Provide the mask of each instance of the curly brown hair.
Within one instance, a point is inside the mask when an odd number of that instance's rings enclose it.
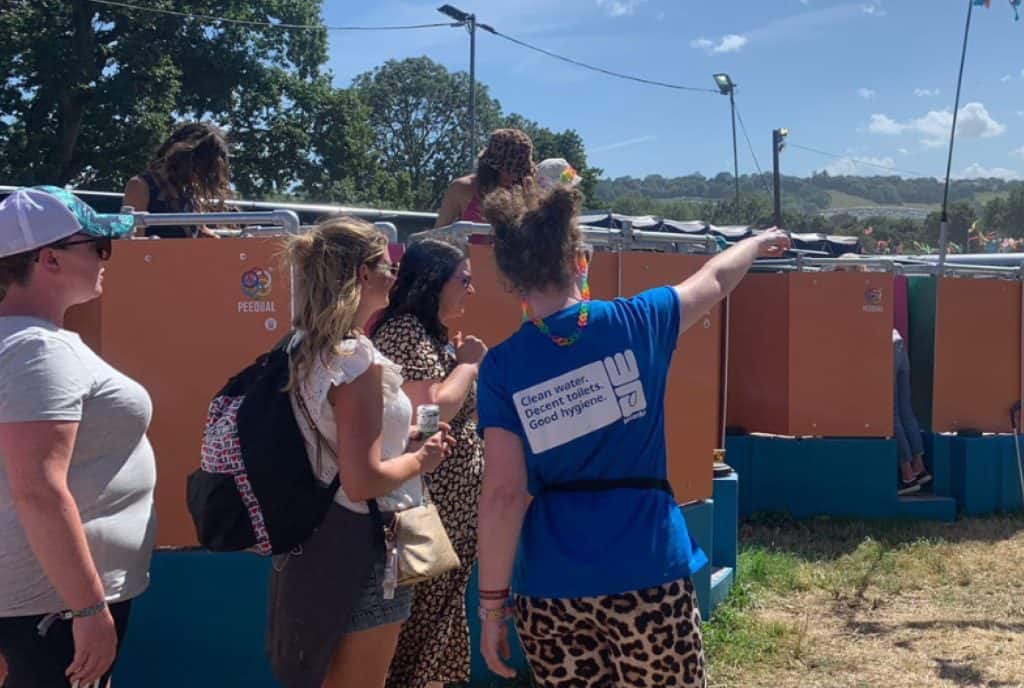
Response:
[[[169,187],[177,198],[190,198],[199,206],[198,210],[205,212],[222,209],[224,200],[231,197],[230,185],[229,146],[224,132],[213,124],[202,122],[193,122],[180,125],[160,147],[148,167],[160,183]]]
[[[552,288],[565,288],[571,284],[576,274],[576,255],[582,247],[581,234],[576,218],[584,197],[577,189],[558,187],[540,197],[517,189],[498,189],[489,194],[484,202],[484,214],[494,231],[494,248],[497,267],[514,287],[522,291],[537,291]]]

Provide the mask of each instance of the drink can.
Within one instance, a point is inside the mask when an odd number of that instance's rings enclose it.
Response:
[[[422,438],[426,439],[439,431],[440,419],[440,409],[438,405],[432,404],[418,405],[417,412],[417,428]]]

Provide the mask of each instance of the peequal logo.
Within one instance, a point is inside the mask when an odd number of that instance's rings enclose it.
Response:
[[[241,291],[248,300],[238,301],[237,306],[237,313],[276,313],[275,302],[266,298],[270,296],[272,289],[272,274],[268,268],[254,267],[244,272],[241,277]],[[267,330],[272,329],[268,325]]]
[[[266,298],[271,293],[272,281],[272,276],[269,270],[263,268],[257,267],[248,270],[241,275],[241,289],[243,294],[249,298],[255,300]]]
[[[870,288],[865,291],[864,298],[864,305],[861,309],[865,312],[879,313],[884,312],[883,301],[883,290],[880,288]]]

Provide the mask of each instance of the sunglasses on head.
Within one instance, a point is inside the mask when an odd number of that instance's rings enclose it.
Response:
[[[109,260],[112,254],[113,243],[111,237],[88,237],[67,241],[61,241],[49,246],[54,249],[61,250],[66,249],[72,246],[82,244],[94,244],[94,249],[101,260],[105,261]]]

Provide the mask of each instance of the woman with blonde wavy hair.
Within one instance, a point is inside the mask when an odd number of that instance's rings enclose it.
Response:
[[[421,445],[412,447],[412,406],[403,390],[401,368],[382,355],[360,329],[373,314],[387,305],[395,270],[387,254],[387,239],[371,225],[353,218],[335,218],[287,241],[286,257],[295,277],[295,335],[289,345],[291,360],[290,393],[315,476],[326,485],[339,475],[340,485],[332,506],[320,527],[296,551],[275,558],[270,584],[267,648],[278,679],[288,688],[335,688],[383,686],[402,623],[409,615],[413,590],[390,585],[382,532],[370,511],[377,507],[386,523],[395,513],[422,504],[421,474],[432,472],[452,450],[446,427]]]

